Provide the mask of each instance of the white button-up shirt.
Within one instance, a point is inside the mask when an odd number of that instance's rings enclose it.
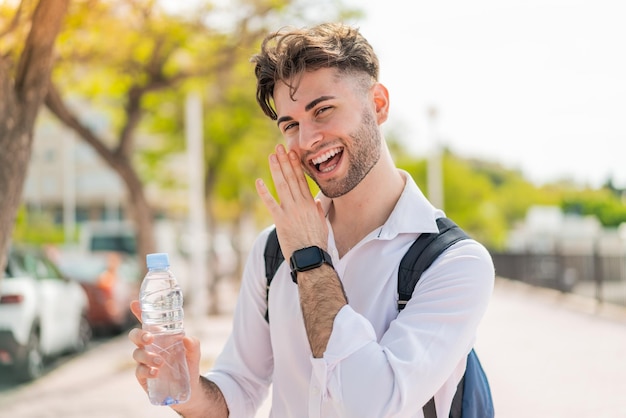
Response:
[[[429,203],[409,175],[403,172],[407,179],[405,189],[386,223],[373,231],[340,259],[330,230],[328,246],[337,273],[343,284],[349,303],[340,310],[334,321],[332,333],[323,358],[312,358],[299,303],[298,287],[291,279],[288,262],[282,262],[271,284],[269,295],[269,325],[264,318],[267,306],[265,268],[263,253],[269,229],[260,234],[252,249],[245,268],[231,336],[213,368],[206,376],[220,387],[233,418],[253,417],[272,384],[272,418],[330,417],[422,417],[422,406],[434,396],[438,416],[447,417],[457,385],[465,370],[466,357],[474,343],[477,327],[486,310],[494,285],[494,269],[490,256],[483,246],[473,240],[462,240],[444,252],[421,277],[408,304],[399,315],[397,308],[397,283],[400,260],[420,233],[438,232],[436,219],[445,215]]]

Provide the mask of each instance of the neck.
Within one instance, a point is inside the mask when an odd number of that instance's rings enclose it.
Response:
[[[380,227],[388,218],[396,204],[404,188],[405,180],[394,164],[385,146],[380,159],[364,179],[355,188],[345,195],[334,199],[328,214],[333,230],[338,251],[341,257],[368,234],[376,228]]]

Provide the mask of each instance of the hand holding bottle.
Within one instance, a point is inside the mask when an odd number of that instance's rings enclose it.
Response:
[[[154,340],[153,334],[140,328],[134,328],[129,333],[129,340],[138,347],[133,351],[133,359],[138,363],[135,374],[138,381],[147,393],[147,379],[158,376],[159,370],[163,364],[163,360],[159,355],[146,350],[146,347],[152,344]],[[201,355],[200,343],[198,339],[190,336],[184,336],[183,341],[185,349],[185,355],[191,381],[200,377],[199,366]],[[130,306],[131,311],[140,322],[141,320],[141,309],[139,300],[133,300]]]

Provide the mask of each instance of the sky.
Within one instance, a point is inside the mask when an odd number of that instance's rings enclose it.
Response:
[[[567,179],[595,187],[602,185],[610,176],[618,187],[626,188],[626,22],[626,1],[622,0],[384,0],[347,0],[367,12],[364,19],[351,21],[373,45],[379,56],[381,67],[381,82],[389,88],[391,105],[390,118],[385,127],[386,133],[404,137],[410,150],[419,156],[426,156],[437,142],[466,157],[478,157],[520,170],[526,178],[538,184]],[[429,109],[436,109],[436,118],[429,118]]]

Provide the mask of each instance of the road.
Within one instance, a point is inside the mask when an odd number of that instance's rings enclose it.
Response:
[[[544,417],[549,418],[626,418],[626,309],[612,306],[599,306],[591,300],[544,289],[533,288],[520,283],[498,278],[491,304],[480,328],[476,348],[491,382],[497,417],[512,418]],[[25,418],[132,417],[165,418],[178,416],[167,408],[150,405],[134,378],[134,364],[131,358],[132,346],[124,335],[94,347],[83,355],[71,358],[36,382],[0,393],[0,416]],[[188,322],[188,330],[203,341],[203,368],[209,368],[230,330],[231,315],[225,315]],[[267,403],[256,417],[267,417],[269,408]]]
[[[490,379],[497,417],[512,418],[544,417],[549,418],[626,418],[626,308],[609,305],[598,306],[593,300],[545,289],[539,289],[517,282],[498,280],[491,304],[480,328],[476,348]]]

